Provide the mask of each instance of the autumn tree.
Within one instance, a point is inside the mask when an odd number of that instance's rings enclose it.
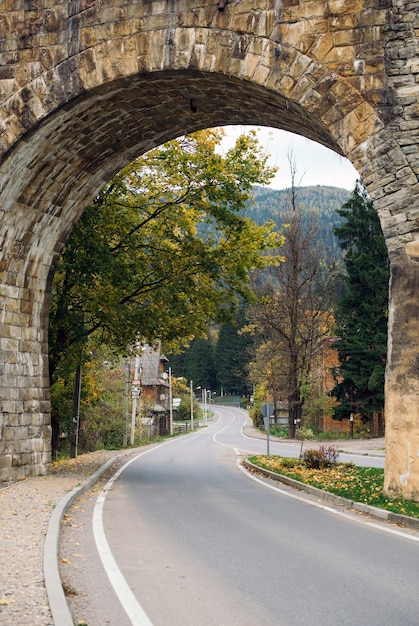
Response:
[[[258,332],[253,334],[258,336],[258,341],[254,341],[254,347],[253,356],[247,365],[248,380],[254,384],[255,396],[260,402],[265,403],[269,394],[274,411],[275,425],[277,425],[277,420],[281,404],[286,400],[287,388],[287,382],[285,358],[284,352],[278,350],[277,340],[268,337],[268,332],[262,339],[260,326]],[[251,327],[248,325],[247,330],[249,331]]]
[[[277,239],[270,225],[258,226],[243,214],[254,184],[266,184],[273,174],[254,133],[242,135],[224,155],[219,149],[223,131],[212,129],[173,140],[137,159],[117,175],[86,210],[74,229],[57,264],[53,284],[49,327],[50,371],[52,383],[67,379],[81,358],[87,359],[92,346],[103,343],[121,350],[138,341],[151,342],[162,340],[166,350],[205,332],[208,324],[214,320],[225,322],[233,316],[239,300],[250,297],[249,270],[266,265],[267,259],[260,253],[274,246]]]
[[[283,383],[283,393],[288,403],[288,424],[290,437],[294,437],[297,424],[301,423],[304,399],[302,392],[302,384],[309,378],[313,356],[320,347],[322,338],[329,329],[331,288],[330,290],[331,263],[328,268],[324,261],[325,255],[318,242],[316,213],[312,212],[303,214],[304,208],[298,201],[298,187],[296,183],[296,167],[291,154],[289,158],[292,183],[289,193],[289,206],[282,217],[284,243],[279,251],[284,260],[263,273],[256,274],[255,291],[259,304],[252,309],[253,325],[259,339],[259,345],[264,345],[264,350],[259,350],[259,354],[266,362],[275,364],[277,380]],[[272,385],[269,389],[272,393],[279,394],[278,385]]]

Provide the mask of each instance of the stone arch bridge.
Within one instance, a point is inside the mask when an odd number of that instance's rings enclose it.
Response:
[[[235,123],[271,126],[299,133],[328,147],[353,162],[374,201],[386,237],[391,264],[389,319],[390,329],[386,383],[386,492],[419,500],[419,182],[419,14],[417,0],[119,0],[0,0],[0,480],[13,480],[46,471],[50,460],[50,410],[47,359],[47,319],[53,263],[83,210],[105,183],[134,157],[171,138],[206,127]]]

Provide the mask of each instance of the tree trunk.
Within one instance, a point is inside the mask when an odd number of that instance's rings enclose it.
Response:
[[[378,414],[378,437],[383,437],[384,435],[384,424],[383,415],[382,411],[379,411]]]
[[[368,416],[369,418],[369,431],[370,437],[374,437],[374,413],[372,412],[370,412]]]
[[[70,458],[77,458],[78,446],[79,425],[80,409],[80,404],[81,382],[81,365],[78,365],[76,369],[75,385],[74,389],[73,404],[73,424],[71,439],[71,443]]]

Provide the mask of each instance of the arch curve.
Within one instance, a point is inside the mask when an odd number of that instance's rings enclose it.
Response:
[[[19,160],[31,173],[21,191],[19,199],[29,198],[28,188],[35,188],[40,196],[46,197],[35,178],[37,167],[44,178],[53,175],[56,183],[61,179],[58,191],[51,182],[48,187],[48,202],[60,206],[71,198],[66,188],[71,180],[68,161],[93,183],[90,198],[118,170],[139,154],[173,137],[205,127],[228,124],[254,124],[279,128],[300,134],[321,144],[348,158],[359,172],[374,198],[379,202],[382,180],[400,188],[403,181],[389,180],[389,168],[382,168],[387,154],[410,181],[414,175],[404,155],[375,110],[349,82],[315,60],[288,45],[276,43],[269,38],[217,29],[187,28],[183,27],[146,32],[114,40],[106,55],[103,42],[96,43],[48,69],[11,96],[2,110],[7,112],[8,130],[3,133],[3,171],[7,181],[8,161],[19,153]],[[89,198],[78,194],[79,211]],[[31,151],[32,137],[36,137],[36,147]],[[113,63],[103,62],[110,56],[115,56]],[[19,149],[21,140],[25,150]]]
[[[2,317],[0,392],[1,404],[0,479],[45,471],[49,458],[49,385],[46,366],[48,290],[53,262],[85,206],[112,176],[137,155],[173,137],[205,127],[229,124],[253,124],[285,129],[321,143],[351,160],[375,202],[387,240],[392,269],[389,364],[387,372],[387,432],[391,432],[387,473],[387,490],[419,498],[419,383],[416,373],[419,314],[417,302],[419,230],[419,147],[415,117],[419,99],[417,79],[419,15],[395,2],[372,1],[315,3],[263,0],[256,9],[243,0],[231,0],[222,13],[212,0],[185,0],[178,4],[170,0],[82,2],[57,1],[53,7],[28,9],[23,1],[0,16],[2,68],[0,81],[0,211],[3,228],[0,235],[0,313]],[[405,479],[406,442],[409,437],[409,477]]]

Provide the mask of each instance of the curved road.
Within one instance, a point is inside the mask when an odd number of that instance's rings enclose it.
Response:
[[[298,626],[307,625],[406,626],[419,624],[419,537],[393,533],[383,524],[368,524],[364,518],[324,507],[270,481],[258,481],[241,468],[239,461],[242,451],[265,452],[267,443],[243,437],[241,430],[247,416],[239,409],[222,408],[212,426],[187,436],[171,440],[141,453],[119,471],[99,496],[93,512],[93,531],[97,547],[110,582],[103,583],[100,603],[105,618],[97,620],[96,624],[155,626]],[[103,575],[97,563],[93,568],[99,585]],[[271,446],[271,454],[277,453],[276,444]]]

